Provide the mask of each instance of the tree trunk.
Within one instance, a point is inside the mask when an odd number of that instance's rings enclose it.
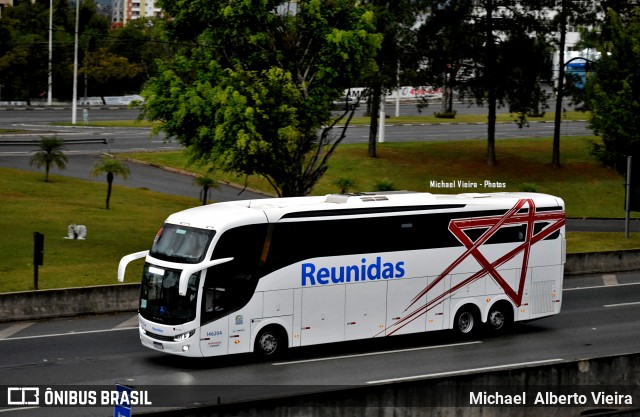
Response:
[[[561,3],[560,19],[561,17],[560,28],[560,37],[558,67],[558,81],[556,97],[553,143],[552,160],[552,166],[555,168],[560,168],[560,135],[561,119],[565,72],[564,69],[565,65],[564,60],[564,52],[566,40],[566,17],[564,0]]]
[[[106,209],[109,209],[110,196],[112,191],[112,185],[114,177],[114,175],[112,172],[108,172],[107,175],[108,188],[106,200]]]
[[[208,197],[208,192],[209,188],[208,186],[204,186],[203,189],[203,196],[202,205],[206,205]]]
[[[382,86],[377,84],[372,87],[371,92],[371,106],[369,138],[368,152],[368,156],[372,158],[377,157],[376,149],[376,145],[378,130],[378,119],[379,115]]]
[[[487,143],[487,164],[492,166],[496,164],[495,143],[496,111],[497,102],[495,81],[495,62],[492,12],[493,14],[493,0],[487,0],[485,5],[486,9],[487,28],[486,37],[486,57],[485,68],[487,73],[488,101],[488,120]]]

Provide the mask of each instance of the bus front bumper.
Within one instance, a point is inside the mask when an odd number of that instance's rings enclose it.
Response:
[[[202,357],[199,347],[198,338],[192,336],[183,341],[177,342],[173,341],[159,340],[149,336],[141,326],[139,329],[139,334],[141,342],[145,347],[152,349],[156,351],[160,351],[165,353],[191,357]]]

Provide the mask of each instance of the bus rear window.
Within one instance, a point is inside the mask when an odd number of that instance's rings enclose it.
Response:
[[[164,224],[163,228],[158,232],[151,249],[150,255],[158,259],[174,262],[187,263],[198,263],[203,260],[212,239],[215,234],[215,230],[208,230],[169,224]]]

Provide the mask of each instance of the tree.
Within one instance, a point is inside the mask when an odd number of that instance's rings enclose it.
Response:
[[[38,143],[38,147],[40,150],[35,153],[31,158],[30,162],[32,166],[36,166],[38,168],[45,167],[45,182],[49,181],[50,166],[55,165],[62,170],[66,168],[67,158],[63,151],[65,149],[63,140],[56,137],[41,137],[41,139]]]
[[[399,81],[401,68],[415,67],[414,54],[407,53],[407,48],[415,44],[415,31],[416,23],[424,8],[425,0],[368,0],[367,2],[373,10],[375,18],[376,32],[383,36],[382,45],[378,51],[375,58],[377,69],[371,76],[364,80],[367,85],[370,103],[370,119],[368,157],[377,157],[376,144],[378,129],[378,119],[380,108],[380,101],[385,99],[386,92],[399,86]]]
[[[165,20],[157,18],[141,18],[130,20],[123,26],[112,30],[108,39],[108,48],[111,53],[127,58],[130,63],[139,65],[143,70],[130,84],[131,88],[138,87],[137,92],[144,82],[157,74],[157,60],[170,60],[176,52],[176,45],[164,39],[164,30]]]
[[[97,177],[106,174],[106,177],[108,185],[106,201],[106,209],[109,209],[109,206],[112,189],[112,184],[115,176],[120,176],[125,179],[127,179],[130,173],[129,168],[120,161],[109,155],[104,155],[93,167],[91,173],[92,176]]]
[[[602,135],[602,144],[593,144],[592,152],[604,165],[616,168],[618,172],[624,175],[626,170],[626,156],[634,156],[636,161],[640,160],[640,120],[637,116],[640,112],[640,50],[637,46],[640,42],[640,8],[636,8],[632,13],[624,14],[609,9],[601,32],[602,36],[598,49],[600,56],[599,60],[594,64],[595,70],[586,82],[587,98],[591,109],[590,124],[596,134]]]
[[[44,18],[46,9],[40,4],[23,3],[12,7],[4,8],[2,15],[2,42],[0,42],[0,81],[3,85],[3,97],[23,100],[31,105],[31,99],[47,89],[47,68],[45,64],[47,60],[46,39],[46,26]]]
[[[380,43],[380,36],[372,33],[373,14],[355,0],[332,0],[269,1],[167,0],[161,5],[172,18],[166,25],[172,42],[186,44],[173,61],[161,63],[160,74],[149,81],[141,94],[145,98],[141,116],[159,122],[154,131],[162,130],[185,146],[192,159],[210,163],[217,169],[244,175],[260,175],[268,181],[279,196],[307,195],[327,169],[329,159],[345,135],[353,110],[346,111],[335,118],[332,114],[333,104],[354,81],[375,68],[373,56]],[[334,133],[337,122],[344,118],[343,127]]]
[[[426,15],[424,23],[417,29],[416,52],[421,56],[420,65],[416,70],[417,83],[423,83],[427,79],[429,84],[443,88],[442,113],[453,115],[453,92],[457,89],[459,84],[470,77],[472,70],[471,59],[474,55],[474,47],[479,43],[475,38],[479,35],[475,32],[471,18],[473,7],[473,0],[462,0],[444,3],[440,0],[434,0],[430,7],[430,12]],[[420,108],[427,107],[429,103],[425,98],[420,104]]]
[[[497,161],[495,147],[496,107],[508,104],[510,112],[518,113],[520,127],[525,126],[527,113],[533,111],[537,112],[546,99],[541,83],[544,69],[539,63],[548,63],[549,50],[544,37],[546,30],[545,26],[546,20],[537,14],[540,10],[541,4],[537,2],[514,2],[510,0],[481,0],[483,18],[478,19],[480,32],[484,34],[483,45],[477,45],[478,57],[478,66],[471,88],[477,103],[486,103],[488,107],[487,140],[487,165],[495,165]]]
[[[340,195],[341,194],[347,194],[349,191],[349,189],[355,186],[355,181],[349,178],[341,177],[333,183],[337,186],[338,186]]]
[[[23,100],[31,105],[31,99],[46,91],[48,87],[48,69],[49,1],[40,1],[35,2],[27,1],[15,2],[16,6],[3,8],[0,18],[0,81],[3,85],[3,97],[15,100]],[[53,50],[52,63],[53,91],[57,98],[69,99],[72,94],[74,37],[75,27],[75,7],[71,8],[68,0],[53,0]],[[85,51],[94,50],[98,39],[104,38],[108,28],[108,20],[98,15],[94,0],[81,0],[79,30],[81,37],[81,60]]]
[[[217,181],[210,177],[206,176],[199,176],[194,179],[194,183],[202,188],[201,197],[202,195],[202,205],[206,205],[208,198],[208,193],[210,188],[219,188]]]
[[[569,0],[561,0],[558,4],[558,10],[551,22],[552,27],[556,28],[558,34],[557,43],[558,59],[557,68],[557,80],[555,112],[553,144],[552,159],[551,165],[556,168],[560,168],[560,135],[562,108],[563,99],[566,95],[570,94],[574,96],[574,100],[580,101],[580,89],[575,88],[575,83],[573,79],[565,73],[565,67],[567,63],[565,55],[565,51],[567,24],[570,23],[575,26],[582,24],[592,25],[596,21],[595,6],[595,2],[577,2]]]
[[[127,58],[110,53],[106,48],[101,48],[96,51],[87,53],[83,61],[83,65],[78,73],[86,75],[89,80],[93,82],[94,92],[98,93],[102,99],[104,105],[106,102],[104,98],[105,94],[112,90],[111,84],[117,84],[123,80],[128,79],[132,79],[142,72],[142,67],[136,64],[129,63]]]
[[[427,62],[434,65],[430,70],[421,72],[432,76],[444,72],[450,80],[452,72],[465,76],[455,79],[458,92],[465,98],[470,96],[478,104],[487,106],[487,164],[496,165],[495,136],[497,107],[508,106],[510,112],[518,114],[520,127],[526,125],[526,115],[533,111],[538,112],[545,103],[546,98],[540,82],[550,77],[550,50],[547,38],[546,20],[541,13],[543,2],[515,2],[511,0],[497,0],[455,1],[433,0],[431,8],[433,13],[447,18],[447,29],[441,28],[443,22],[433,19],[426,19],[425,25],[436,25],[433,29],[425,28],[418,45],[425,42],[424,34],[438,33],[445,37],[439,47],[434,39],[429,41],[430,46]],[[444,58],[452,62],[442,62],[443,56],[438,56],[442,50]]]

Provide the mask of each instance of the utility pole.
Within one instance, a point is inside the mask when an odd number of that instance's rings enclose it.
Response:
[[[50,0],[49,28],[49,44],[48,67],[48,86],[47,103],[48,107],[52,105],[52,49],[53,17],[53,0]]]
[[[72,125],[75,125],[77,121],[77,84],[78,62],[78,46],[79,18],[80,0],[76,0],[76,10],[75,33],[74,62],[73,81],[72,111]]]

